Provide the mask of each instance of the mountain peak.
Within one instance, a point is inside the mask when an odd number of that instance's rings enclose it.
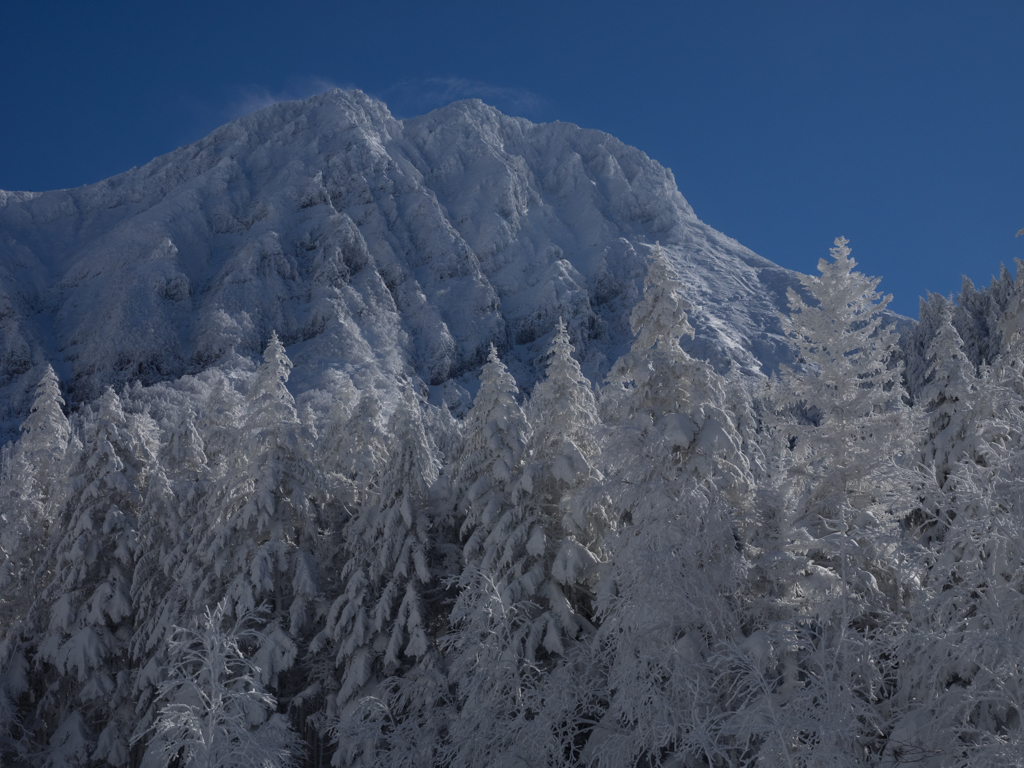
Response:
[[[539,124],[508,116],[478,100],[458,101],[421,117],[398,121],[384,104],[359,91],[335,89],[303,101],[276,104],[233,121],[195,142],[95,185],[43,193],[0,193],[0,384],[9,404],[8,426],[21,420],[35,367],[53,362],[75,402],[89,401],[110,385],[156,382],[258,355],[274,330],[280,335],[297,365],[292,383],[298,391],[329,388],[339,375],[385,392],[410,379],[451,392],[472,387],[490,344],[495,344],[520,382],[529,388],[536,361],[560,316],[565,319],[588,376],[599,380],[629,339],[628,315],[638,298],[651,248],[659,241],[686,285],[697,335],[690,350],[722,367],[770,368],[788,353],[775,315],[795,277],[698,221],[665,167],[607,134],[566,123]]]

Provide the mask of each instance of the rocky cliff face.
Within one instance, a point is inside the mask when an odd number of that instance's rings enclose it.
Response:
[[[478,101],[459,102],[416,119],[396,121],[384,105],[357,91],[335,90],[303,102],[279,104],[227,124],[208,137],[106,181],[76,189],[38,193],[0,192],[0,401],[7,430],[22,420],[41,362],[53,362],[76,404],[95,398],[107,385],[163,380],[256,355],[276,329],[296,364],[295,389],[328,389],[344,373],[359,387],[392,390],[403,380],[420,380],[451,399],[464,398],[493,342],[527,388],[533,380],[533,364],[560,316],[566,320],[587,374],[600,379],[629,339],[628,317],[639,295],[650,251],[660,241],[687,286],[697,335],[689,350],[723,367],[771,368],[788,355],[775,314],[797,277],[700,222],[677,189],[672,174],[646,155],[606,134],[563,123],[539,124],[506,116]]]

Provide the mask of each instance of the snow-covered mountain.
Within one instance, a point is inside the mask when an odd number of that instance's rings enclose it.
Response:
[[[0,446],[0,764],[39,767],[223,764],[228,753],[249,764],[501,766],[836,765],[1020,765],[1024,747],[1024,520],[1019,481],[1024,469],[1024,276],[1004,274],[985,292],[967,282],[957,302],[933,295],[900,341],[873,279],[859,274],[842,237],[782,323],[783,290],[797,279],[697,221],[664,168],[606,135],[560,124],[536,126],[469,101],[402,123],[364,94],[335,91],[303,103],[281,104],[228,125],[204,140],[102,184],[66,192],[3,194],[0,209],[4,402],[8,435],[26,409],[20,393],[37,382],[19,440]],[[694,325],[690,351],[742,373],[772,367],[788,357],[787,337],[801,359],[758,398],[678,347]],[[50,358],[80,403],[130,381],[124,397],[112,389],[69,416]],[[465,407],[471,387],[478,391],[461,423],[418,396]]]
[[[346,373],[359,388],[394,389],[399,381],[419,378],[458,407],[493,341],[522,385],[531,386],[535,358],[546,347],[559,316],[565,318],[587,375],[599,381],[629,339],[629,312],[638,300],[650,254],[659,241],[686,285],[697,335],[688,350],[723,367],[770,368],[789,355],[776,315],[798,278],[701,222],[676,187],[672,173],[641,152],[604,133],[563,123],[537,124],[504,115],[477,100],[458,102],[413,120],[395,120],[385,105],[358,91],[334,90],[308,100],[275,105],[220,127],[207,137],[113,178],[76,189],[36,193],[0,191],[0,402],[8,431],[24,417],[42,362],[54,364],[75,404],[95,398],[108,385],[169,379],[261,350],[276,329],[295,363],[295,390],[329,389]]]

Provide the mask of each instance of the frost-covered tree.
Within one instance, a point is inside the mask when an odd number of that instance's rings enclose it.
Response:
[[[679,345],[681,337],[692,334],[686,315],[689,305],[681,296],[683,287],[660,250],[649,268],[644,297],[630,317],[635,338],[630,351],[614,364],[601,400],[609,419],[603,489],[619,528],[608,543],[609,563],[596,595],[600,624],[596,647],[606,674],[607,708],[586,747],[587,760],[603,765],[642,764],[675,755],[677,760],[720,759],[710,729],[727,683],[718,686],[710,659],[720,643],[742,640],[742,620],[734,600],[743,570],[737,530],[739,507],[747,498],[751,476],[725,382],[706,363],[692,359]]]
[[[998,446],[1009,441],[1010,424],[995,418],[1001,401],[1016,399],[1012,390],[995,383],[988,367],[984,366],[980,377],[964,352],[962,340],[952,324],[952,314],[948,307],[939,314],[936,330],[927,351],[928,366],[926,383],[921,387],[920,398],[928,414],[921,459],[934,477],[934,486],[939,492],[924,493],[923,504],[930,510],[921,521],[926,538],[941,536],[956,505],[955,475],[957,467],[965,461],[987,466],[994,460]]]
[[[562,653],[564,635],[575,636],[588,622],[580,617],[563,592],[563,585],[574,586],[579,572],[594,561],[593,555],[566,534],[560,502],[565,489],[578,486],[591,472],[585,455],[571,443],[572,436],[582,441],[579,426],[571,423],[580,414],[545,415],[570,429],[565,441],[557,441],[546,427],[539,437],[531,431],[528,419],[516,401],[517,387],[493,348],[481,376],[481,389],[467,418],[465,446],[454,467],[452,489],[456,503],[465,515],[461,533],[464,539],[465,577],[471,581],[462,583],[454,612],[463,612],[462,602],[473,598],[478,578],[490,579],[508,606],[530,603],[533,608],[519,612],[530,617],[530,631],[521,639],[525,646],[508,651],[531,659],[542,644],[549,653]],[[540,406],[559,398],[558,386],[568,401],[560,404],[568,409],[585,402],[585,396],[568,390],[581,384],[578,379],[540,385]],[[563,334],[564,374],[569,379],[580,371],[572,359],[567,335]],[[529,448],[537,438],[539,454]],[[593,456],[593,448],[584,447]]]
[[[138,672],[135,682],[137,701],[136,710],[142,717],[139,727],[147,727],[155,715],[154,703],[158,685],[163,678],[168,639],[176,626],[189,620],[192,615],[187,591],[176,577],[186,566],[188,558],[193,556],[188,547],[198,520],[209,470],[201,438],[195,426],[195,415],[187,410],[167,435],[150,474],[139,515],[139,553],[132,576],[131,595],[135,607],[134,630],[130,651]]]
[[[1021,514],[1024,502],[1019,479],[1024,468],[1024,458],[1018,448],[1001,455],[984,467],[969,461],[959,464],[948,480],[956,489],[952,513],[943,537],[932,545],[918,600],[911,606],[913,621],[898,639],[899,695],[893,707],[894,724],[887,749],[888,767],[912,759],[938,766],[1015,765],[1024,749],[1024,674],[1020,662],[1024,655],[1024,519]]]
[[[331,739],[339,745],[333,760],[333,765],[350,765],[379,766],[383,768],[417,768],[421,766],[445,764],[437,758],[443,746],[453,712],[448,699],[448,690],[443,678],[425,675],[407,676],[392,675],[382,680],[372,693],[362,697],[352,703],[342,718],[338,719],[330,731]]]
[[[446,403],[442,401],[440,408],[430,404],[425,405],[424,414],[425,428],[436,448],[442,464],[451,463],[454,457],[461,453],[463,444],[463,435],[462,422],[454,417]]]
[[[793,420],[786,429],[795,442],[793,474],[802,477],[796,525],[813,540],[814,559],[834,571],[846,586],[864,594],[880,587],[893,599],[897,589],[890,567],[892,539],[900,515],[914,501],[908,492],[908,476],[898,463],[913,448],[916,426],[904,401],[900,365],[893,363],[899,336],[882,315],[891,298],[875,292],[880,278],[868,278],[857,272],[844,238],[837,238],[831,261],[819,261],[820,277],[806,276],[801,280],[815,303],[809,303],[793,290],[789,291],[791,314],[782,321],[798,352],[798,366],[785,371],[782,402],[807,414],[805,419]],[[885,579],[889,584],[877,585],[877,579]]]
[[[452,470],[451,492],[457,509],[463,516],[461,533],[465,566],[454,611],[459,614],[463,602],[470,597],[471,584],[479,571],[496,584],[504,599],[510,606],[534,594],[544,579],[538,567],[543,548],[539,543],[543,536],[542,525],[519,504],[518,496],[531,433],[529,421],[517,401],[518,388],[492,345],[481,375],[481,387],[466,419],[464,447]],[[474,653],[469,647],[463,652]]]
[[[18,751],[24,717],[18,716],[19,699],[30,690],[30,638],[26,625],[29,608],[36,595],[37,586],[34,577],[45,540],[45,510],[32,467],[20,453],[11,450],[8,444],[0,458],[0,762]]]
[[[197,432],[202,436],[204,452],[209,465],[225,465],[238,450],[238,425],[242,422],[246,404],[235,379],[218,368],[206,373],[209,389],[203,400],[197,407],[199,417],[196,424]]]
[[[510,504],[512,491],[521,476],[524,456],[531,433],[529,422],[517,399],[518,387],[492,345],[481,373],[481,385],[472,407],[465,417],[463,447],[450,468],[450,492],[457,519],[461,519],[461,536],[465,540],[463,554],[466,561],[476,564],[485,556],[486,541],[502,512]]]
[[[445,765],[462,768],[480,765],[512,766],[532,763],[558,766],[563,758],[562,745],[549,737],[559,724],[548,721],[545,710],[545,671],[526,655],[538,606],[525,600],[510,603],[504,594],[506,590],[490,576],[476,566],[469,566],[460,579],[460,595],[450,616],[451,629],[442,640],[449,659],[448,675],[454,699],[440,751]]]
[[[1003,282],[1009,283],[1004,296],[993,298],[993,314],[997,315],[992,320],[993,334],[999,341],[999,354],[991,360],[995,381],[1007,391],[1004,395],[1010,395],[1010,399],[1003,403],[1005,416],[1018,424],[1024,415],[1024,267],[1024,262],[1017,260],[1017,281],[1010,281],[1007,273]],[[989,294],[995,293],[994,285]]]
[[[903,467],[914,445],[916,426],[904,401],[900,367],[892,362],[898,338],[882,314],[890,298],[877,295],[878,281],[856,272],[844,238],[837,238],[831,261],[819,261],[820,277],[801,278],[810,300],[790,291],[791,314],[783,323],[798,352],[797,366],[784,371],[780,401],[794,417],[781,429],[793,446],[787,466],[790,513],[780,526],[778,548],[791,558],[788,568],[805,599],[798,615],[766,628],[776,647],[785,647],[787,633],[792,651],[779,659],[787,669],[764,694],[793,702],[782,718],[791,723],[812,722],[815,730],[795,755],[807,762],[842,753],[850,764],[864,764],[872,750],[880,749],[877,717],[868,717],[862,703],[876,704],[892,692],[884,686],[890,671],[882,662],[885,633],[899,630],[909,575],[900,536],[902,519],[916,502],[917,477]],[[799,715],[814,701],[815,691],[831,691],[830,706],[817,720]],[[813,666],[819,658],[832,658],[831,664]],[[802,676],[806,683],[789,685]]]
[[[601,624],[593,649],[605,670],[606,708],[585,749],[586,764],[605,766],[669,764],[670,757],[683,766],[704,759],[712,765],[729,764],[718,732],[731,680],[719,676],[714,659],[722,644],[744,642],[739,598],[744,568],[732,529],[735,511],[721,494],[689,476],[681,485],[652,481],[644,497],[632,506],[630,524],[622,526],[609,543],[611,559],[597,603]]]
[[[363,506],[371,505],[375,501],[381,472],[387,460],[388,450],[386,426],[380,402],[374,390],[368,389],[363,393],[331,451],[331,458],[328,464],[348,482],[352,484],[355,504]]]
[[[63,412],[64,401],[60,393],[60,383],[52,367],[47,364],[35,390],[33,403],[29,416],[21,426],[22,437],[18,441],[17,450],[31,466],[44,503],[50,500],[54,493],[62,487],[66,474],[65,457],[71,434],[70,424]]]
[[[334,650],[340,677],[338,691],[328,716],[347,718],[353,711],[344,707],[386,677],[404,672],[418,662],[429,664],[431,644],[423,593],[433,578],[430,568],[431,487],[440,469],[433,444],[425,432],[421,406],[412,391],[406,390],[388,424],[392,450],[380,479],[379,504],[359,510],[344,531],[344,563],[340,577],[342,593],[336,597],[326,616],[325,627],[313,643],[314,652],[326,646]],[[344,758],[344,744],[335,757]]]
[[[901,350],[905,361],[904,377],[907,391],[913,403],[919,403],[921,390],[927,379],[930,366],[928,350],[939,328],[944,314],[949,314],[951,323],[954,309],[952,300],[939,294],[929,293],[927,298],[921,298],[919,302],[918,322],[905,330],[900,339]]]
[[[40,633],[36,658],[49,684],[38,705],[48,744],[46,766],[70,766],[105,762],[119,767],[128,761],[128,741],[133,725],[134,713],[129,646],[133,634],[134,608],[131,597],[132,572],[138,555],[138,516],[154,455],[154,432],[151,421],[126,412],[119,396],[109,388],[82,427],[82,451],[70,474],[73,482],[54,525],[51,548],[43,572],[47,580],[35,611]]]
[[[954,324],[963,340],[965,353],[976,366],[992,363],[999,352],[1001,339],[994,326],[999,313],[990,291],[977,289],[969,278],[964,275],[954,312]]]
[[[565,324],[559,319],[555,335],[548,350],[546,376],[535,387],[528,406],[528,419],[534,427],[529,447],[530,459],[526,474],[532,500],[542,508],[542,513],[557,526],[582,544],[598,545],[605,531],[605,525],[581,505],[571,505],[571,495],[586,482],[600,477],[596,464],[600,454],[597,436],[599,419],[592,387],[575,359]]]
[[[535,386],[526,417],[534,424],[526,450],[522,474],[514,488],[511,501],[495,520],[486,540],[486,552],[479,565],[498,585],[511,611],[519,601],[532,607],[518,609],[524,621],[528,616],[532,627],[519,651],[531,660],[541,644],[548,653],[563,654],[565,641],[590,628],[592,590],[602,538],[608,526],[601,506],[588,504],[576,495],[585,483],[602,479],[594,464],[600,453],[596,445],[597,411],[591,387],[572,354],[573,350],[564,324],[560,321],[548,352],[547,376]]]
[[[724,493],[734,506],[745,501],[751,476],[723,379],[707,363],[693,359],[679,346],[680,339],[693,333],[685,313],[691,308],[681,294],[683,288],[663,252],[657,250],[649,268],[644,297],[630,316],[635,339],[629,351],[614,364],[602,394],[602,405],[610,422],[604,438],[607,442],[604,465],[606,480],[602,489],[612,512],[613,522],[621,526],[635,525],[639,519],[672,514],[673,499],[688,499],[702,487],[715,497]],[[669,509],[651,508],[651,498],[657,498]]]
[[[617,446],[608,467],[621,516],[628,517],[629,506],[643,494],[643,480],[662,466],[675,476],[692,475],[732,495],[737,500],[747,491],[748,468],[735,427],[735,418],[724,408],[728,400],[722,378],[706,362],[692,358],[680,346],[681,338],[694,336],[686,314],[693,309],[683,296],[683,287],[663,251],[657,249],[649,266],[643,298],[633,310],[630,321],[635,338],[629,351],[614,364],[602,393],[602,406],[612,427],[607,436]]]
[[[0,743],[0,755],[14,745],[18,699],[30,689],[28,651],[31,641],[26,624],[31,604],[38,595],[37,571],[44,554],[53,519],[64,491],[67,474],[66,460],[71,432],[69,423],[63,412],[58,380],[52,368],[47,364],[36,388],[30,414],[21,427],[22,436],[13,447],[5,447],[4,460],[0,461]]]
[[[21,427],[22,435],[3,464],[3,476],[0,480],[0,638],[26,618],[28,605],[35,596],[34,574],[44,548],[52,518],[64,491],[67,469],[64,464],[71,434],[70,425],[62,410],[64,402],[60,394],[59,382],[52,368],[47,365],[37,386],[30,414]]]
[[[347,375],[341,374],[334,382],[336,386],[325,413],[318,414],[310,412],[310,420],[315,421],[317,435],[314,447],[314,458],[322,470],[331,497],[343,503],[354,503],[355,489],[352,481],[342,469],[342,461],[351,438],[350,429],[353,425],[350,420],[361,396]]]
[[[887,756],[892,766],[905,756],[919,755],[938,765],[1012,764],[1024,746],[1024,682],[1019,663],[1024,654],[1020,638],[1024,629],[1024,570],[1021,566],[1024,537],[1024,499],[1019,482],[1024,469],[1019,373],[1019,334],[1008,321],[1000,355],[993,363],[994,373],[973,380],[967,375],[968,386],[955,386],[956,377],[945,372],[963,366],[939,362],[957,355],[936,356],[936,382],[951,381],[948,389],[961,395],[933,401],[932,419],[945,427],[926,444],[936,453],[936,467],[945,466],[945,479],[936,498],[942,534],[931,541],[921,578],[920,597],[911,607],[913,621],[898,641],[900,696]]]
[[[443,749],[451,765],[502,764],[515,761],[535,747],[523,740],[523,723],[537,716],[536,704],[524,704],[524,681],[531,681],[534,699],[539,672],[532,660],[544,628],[542,602],[546,602],[539,589],[544,580],[543,549],[530,539],[545,536],[536,509],[531,513],[521,504],[523,473],[533,430],[517,399],[518,387],[492,346],[482,371],[480,388],[465,421],[463,447],[451,469],[450,491],[453,505],[462,519],[463,565],[458,581],[458,593],[449,618],[454,630],[444,639],[457,721],[453,722]]]
[[[877,697],[893,681],[881,679],[873,669],[880,648],[892,648],[871,634],[858,634],[841,629],[842,599],[819,604],[813,621],[789,625],[786,632],[779,626],[755,630],[742,642],[720,647],[713,659],[721,690],[727,691],[720,708],[721,716],[710,723],[722,756],[720,764],[769,768],[777,766],[878,766],[882,750],[889,748],[887,708],[878,706]]]
[[[951,472],[964,458],[983,464],[989,451],[988,443],[981,431],[982,424],[993,416],[992,387],[984,387],[985,382],[977,376],[974,367],[963,352],[963,342],[952,323],[952,312],[947,308],[940,315],[937,330],[927,350],[928,367],[926,382],[922,388],[922,399],[929,418],[923,461],[934,469],[939,486],[944,487]]]
[[[231,627],[227,601],[222,601],[211,612],[208,608],[196,628],[174,627],[168,639],[168,670],[158,690],[159,713],[151,727],[135,736],[134,741],[148,739],[143,766],[193,768],[282,768],[299,764],[300,742],[284,716],[276,713],[277,703],[262,681],[262,670],[245,651],[265,644],[261,633],[246,626],[253,616],[244,610]]]
[[[232,451],[223,454],[216,465],[187,556],[178,576],[187,589],[192,615],[198,615],[206,606],[226,600],[227,610],[239,615],[267,601],[270,607],[263,643],[255,659],[267,686],[280,687],[279,675],[293,668],[299,653],[298,643],[312,628],[311,620],[319,592],[318,568],[320,479],[309,453],[313,439],[298,417],[293,398],[286,386],[292,365],[277,335],[273,333],[246,396],[240,422],[235,429]]]

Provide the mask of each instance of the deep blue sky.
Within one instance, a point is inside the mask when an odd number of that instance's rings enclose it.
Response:
[[[332,86],[357,87],[386,101],[398,118],[419,114],[457,98],[475,97],[536,121],[564,120],[610,132],[671,168],[685,197],[703,220],[779,264],[812,273],[837,234],[847,236],[864,273],[883,276],[881,290],[895,294],[893,309],[916,318],[919,294],[956,292],[964,272],[979,284],[1024,252],[1024,239],[1013,236],[1024,224],[1024,2],[1012,2],[655,2],[455,2],[207,2],[134,3],[7,3],[0,24],[0,189],[53,189],[95,182],[200,138],[225,121],[277,99],[304,97]]]

